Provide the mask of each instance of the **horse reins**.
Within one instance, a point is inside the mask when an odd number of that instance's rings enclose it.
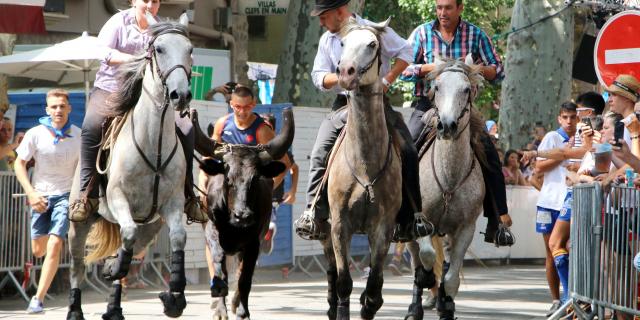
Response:
[[[435,148],[431,154],[431,166],[432,172],[438,187],[442,193],[444,204],[443,203],[444,211],[443,216],[447,215],[449,207],[449,203],[453,195],[466,181],[470,176],[476,164],[476,160],[472,158],[472,163],[468,171],[464,177],[452,190],[448,191],[444,189],[439,179],[435,170]],[[454,135],[453,140],[457,140],[460,136],[467,128],[471,121],[471,114],[470,110],[473,106],[471,95],[469,91],[467,103],[461,114],[457,117],[456,122],[460,121],[465,114],[469,113],[469,118],[465,126]],[[442,72],[454,72],[465,73],[464,71],[457,69],[446,69]],[[440,120],[438,109],[434,102],[433,108],[435,109],[436,117]]]
[[[163,129],[164,121],[169,105],[169,99],[166,87],[166,80],[171,73],[179,68],[184,70],[190,84],[191,74],[183,64],[176,65],[163,72],[160,69],[156,59],[154,42],[159,36],[170,33],[184,35],[182,36],[189,37],[184,31],[176,28],[172,28],[161,32],[157,34],[151,39],[149,43],[147,59],[148,63],[152,63],[152,75],[154,69],[153,65],[155,60],[155,70],[161,80],[162,86],[164,90],[164,100],[161,108],[162,112],[161,116],[158,142],[158,146],[155,165],[147,158],[135,137],[135,129],[134,112],[131,112],[131,135],[136,149],[146,165],[154,172],[153,197],[151,210],[145,219],[141,221],[134,220],[136,223],[145,224],[152,220],[158,208],[158,196],[160,179],[161,175],[173,158],[177,150],[178,140],[176,135],[176,141],[171,152],[166,160],[162,162]]]

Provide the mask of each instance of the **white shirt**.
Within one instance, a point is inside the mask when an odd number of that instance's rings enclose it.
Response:
[[[73,125],[71,127],[70,137],[60,140],[58,144],[54,144],[54,137],[50,130],[43,125],[39,125],[27,131],[20,145],[16,150],[19,159],[27,161],[34,159],[36,163],[34,169],[32,179],[32,183],[35,190],[47,196],[54,195],[60,195],[70,191],[75,170],[79,157],[81,142],[81,129]]]
[[[329,73],[335,73],[342,53],[341,39],[338,33],[333,33],[326,31],[321,37],[319,41],[318,49],[311,74],[314,85],[321,91],[332,91],[336,93],[343,93],[344,89],[337,85],[330,89],[323,88],[323,78]],[[381,35],[381,54],[382,64],[380,74],[381,79],[390,69],[390,59],[395,58],[403,60],[408,63],[412,61],[412,50],[407,41],[401,37],[392,28],[388,27]],[[363,25],[371,25],[375,23],[360,17],[356,14],[355,18],[358,24]]]
[[[537,206],[558,211],[562,209],[567,190],[567,187],[565,182],[566,176],[566,169],[562,163],[551,170],[544,173],[544,181],[537,202]],[[538,151],[544,151],[562,147],[565,144],[564,139],[557,131],[551,131],[546,134],[538,147]],[[538,157],[537,160],[546,160],[546,158]]]

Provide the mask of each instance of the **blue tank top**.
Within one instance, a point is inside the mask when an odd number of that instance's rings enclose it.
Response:
[[[253,146],[257,145],[257,131],[261,125],[266,124],[265,120],[257,114],[253,113],[257,116],[253,123],[249,127],[245,129],[241,129],[236,126],[234,119],[234,114],[228,115],[224,123],[220,136],[223,142],[234,144],[240,144]]]

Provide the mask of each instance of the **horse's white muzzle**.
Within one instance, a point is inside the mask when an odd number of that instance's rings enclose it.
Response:
[[[337,68],[336,73],[337,71],[338,77],[339,85],[343,88],[347,90],[354,90],[358,86],[359,82],[359,72],[356,70],[358,69],[356,63],[353,61],[341,61]]]

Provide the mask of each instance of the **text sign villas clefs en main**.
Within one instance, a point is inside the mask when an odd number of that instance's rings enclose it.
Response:
[[[239,0],[239,10],[240,14],[249,15],[286,15],[289,6],[290,0]]]

